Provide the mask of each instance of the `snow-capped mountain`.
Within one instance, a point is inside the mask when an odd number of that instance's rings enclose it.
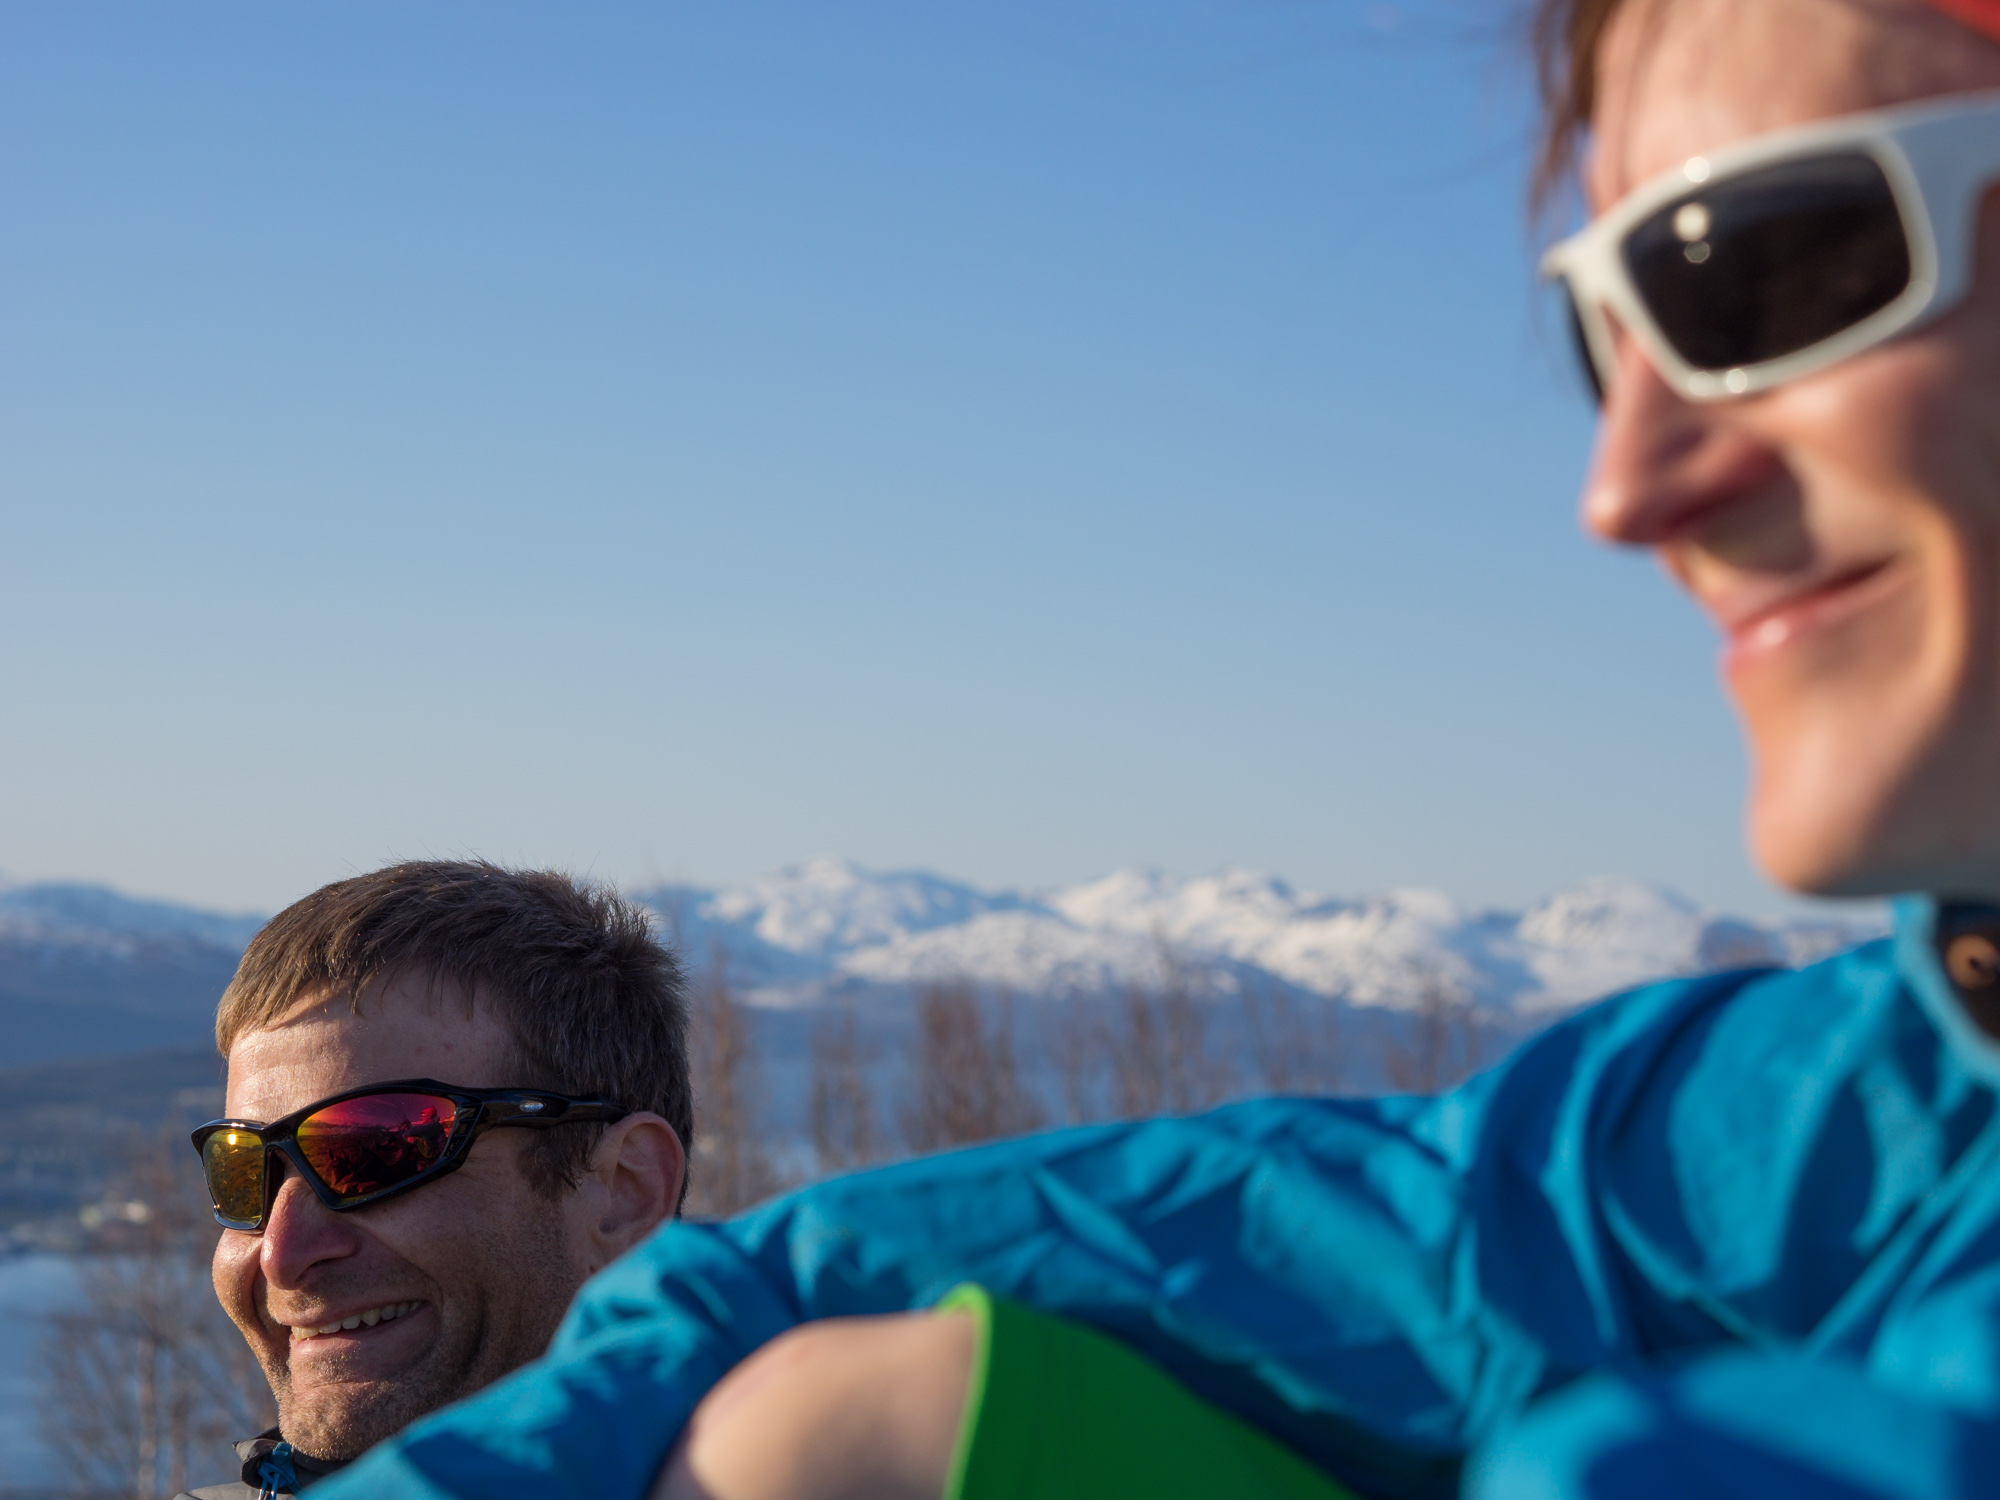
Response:
[[[137,900],[97,885],[0,886],[0,1065],[141,1051],[154,1047],[201,1044],[210,1034],[216,1001],[261,918],[218,914],[162,902]]]
[[[1759,922],[1709,913],[1674,895],[1630,880],[1589,880],[1520,912],[1469,910],[1437,891],[1399,890],[1353,899],[1324,899],[1267,876],[1232,870],[1191,878],[1128,869],[1077,886],[1041,891],[988,890],[923,872],[874,872],[840,859],[816,859],[731,887],[670,886],[638,893],[698,969],[722,954],[750,1000],[773,1011],[809,1008],[838,996],[906,997],[914,984],[953,978],[1049,1000],[1159,984],[1173,968],[1215,1001],[1270,987],[1384,1013],[1413,1008],[1437,993],[1474,1005],[1498,1029],[1515,1035],[1589,1000],[1651,977],[1750,964],[1802,962],[1873,934],[1870,923],[1821,919]],[[0,886],[0,1064],[201,1041],[238,954],[263,919],[130,898],[100,886]]]
[[[924,873],[873,873],[840,859],[818,859],[731,888],[665,887],[643,894],[697,964],[720,948],[755,998],[770,1005],[810,1005],[837,988],[893,986],[957,977],[1042,996],[1158,983],[1166,965],[1194,971],[1225,992],[1263,981],[1365,1007],[1409,1008],[1435,990],[1523,1021],[1541,1018],[1649,978],[1724,967],[1805,962],[1875,933],[1879,922],[1821,919],[1758,922],[1706,912],[1681,898],[1639,882],[1599,878],[1558,893],[1523,912],[1468,911],[1440,892],[1406,889],[1348,901],[1298,892],[1281,880],[1234,869],[1193,879],[1128,869],[1082,885],[1042,892],[987,891]]]
[[[170,903],[129,897],[104,886],[73,883],[50,883],[16,887],[0,886],[0,939],[82,945],[114,945],[129,950],[135,941],[190,941],[239,953],[267,918],[260,915],[216,913]]]

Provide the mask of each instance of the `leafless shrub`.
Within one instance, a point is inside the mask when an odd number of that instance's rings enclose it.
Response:
[[[1301,1003],[1294,991],[1278,983],[1252,981],[1240,987],[1241,1015],[1252,1067],[1262,1090],[1276,1094],[1332,1093],[1339,1090],[1342,1080],[1339,1010],[1326,1000]]]
[[[916,997],[917,1045],[912,1095],[903,1112],[903,1129],[911,1149],[921,1152],[996,1138],[1034,1128],[1041,1123],[1041,1110],[1021,1085],[1014,1055],[1011,998],[1001,995],[987,1013],[974,986],[964,981],[926,984]]]
[[[1474,1071],[1481,1059],[1483,1037],[1472,1006],[1457,986],[1435,968],[1425,968],[1418,977],[1415,1007],[1408,1012],[1404,1034],[1387,1045],[1384,1069],[1393,1090],[1428,1095],[1448,1089]]]
[[[821,1175],[849,1171],[881,1160],[885,1152],[877,1125],[868,1068],[874,1058],[862,1040],[854,1012],[842,1007],[822,1015],[815,1024],[810,1043],[809,1124],[817,1168]]]
[[[216,1234],[185,1137],[176,1131],[137,1146],[129,1174],[84,1215],[96,1252],[80,1258],[81,1309],[53,1314],[43,1349],[46,1376],[39,1414],[43,1441],[79,1487],[93,1494],[156,1500],[196,1483],[233,1475],[238,1464],[228,1444],[274,1424],[275,1406],[257,1360],[216,1303],[208,1267]]]
[[[750,1020],[730,984],[726,952],[718,945],[711,951],[710,962],[692,990],[691,1055],[696,1117],[695,1145],[691,1157],[687,1213],[702,1217],[725,1217],[767,1197],[780,1186],[766,1142],[761,1111],[763,1080]]]

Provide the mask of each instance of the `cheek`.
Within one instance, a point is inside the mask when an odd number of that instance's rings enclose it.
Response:
[[[1913,737],[1921,739],[1935,727],[1939,702],[1949,695],[1955,665],[1940,659],[1936,609],[1919,571],[1912,571],[1899,591],[1844,626],[1793,642],[1779,656],[1730,671],[1728,681],[1765,778],[1788,778],[1799,769],[1799,757],[1835,754],[1851,774],[1909,758],[1909,751],[1890,748]]]
[[[226,1230],[218,1241],[211,1262],[212,1283],[219,1303],[240,1328],[263,1330],[256,1297],[260,1244],[256,1238]]]
[[[1957,326],[1954,337],[1920,338],[1892,348],[1868,368],[1882,377],[1865,387],[1843,430],[1846,480],[1864,489],[1887,533],[1918,575],[1917,619],[1905,621],[1904,638],[1893,643],[1928,699],[1932,733],[1961,732],[1992,714],[2000,640],[2000,419],[2000,350],[1988,353],[1972,344],[2000,343],[2000,321],[1984,318]],[[1994,340],[1971,339],[1993,323]]]
[[[1882,495],[1911,497],[1906,503],[1944,523],[1963,538],[2000,536],[2000,267],[1992,267],[1973,299],[1931,328],[1853,360],[1850,379],[1826,382],[1846,399],[1828,400],[1818,412],[1821,447],[1838,455],[1846,470],[1873,480]]]
[[[460,1269],[500,1261],[529,1218],[547,1214],[549,1206],[530,1197],[513,1163],[500,1151],[491,1151],[497,1131],[477,1142],[466,1165],[439,1180],[362,1212],[369,1234],[382,1252],[414,1268],[444,1287],[470,1285],[477,1279],[460,1275]]]
[[[1805,496],[1807,520],[1840,529],[1871,520],[1894,521],[1908,506],[1892,497],[1951,492],[1950,471],[1961,465],[1950,448],[1964,436],[1956,410],[1960,362],[1952,349],[1932,340],[1914,339],[1885,346],[1774,394],[1759,414],[1760,436],[1782,451]]]
[[[1966,841],[2000,837],[1989,770],[2000,755],[2000,424],[1985,419],[1979,401],[2000,412],[2000,382],[1982,375],[1963,347],[1951,340],[1919,338],[1887,348],[1769,402],[1768,413],[1801,486],[1803,531],[1815,553],[1835,561],[1889,559],[1904,584],[1881,605],[1732,683],[1754,747],[1757,773],[1752,812],[1761,859],[1784,882],[1825,889],[1921,884]]]

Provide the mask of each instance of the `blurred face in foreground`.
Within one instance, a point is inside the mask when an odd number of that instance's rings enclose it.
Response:
[[[578,1187],[552,1197],[531,1183],[522,1162],[540,1134],[520,1129],[490,1130],[475,1140],[462,1167],[405,1194],[349,1212],[333,1213],[295,1173],[286,1173],[261,1233],[224,1230],[212,1261],[216,1294],[258,1357],[277,1397],[284,1439],[312,1456],[351,1458],[420,1416],[472,1392],[542,1353],[573,1295],[588,1275],[628,1247],[673,1209],[682,1168],[678,1144],[659,1116],[638,1112],[607,1128]],[[310,998],[271,1027],[244,1032],[229,1052],[226,1110],[229,1118],[271,1121],[347,1088],[424,1076],[465,1087],[514,1087],[508,1027],[483,1003],[470,1010],[431,993],[424,975],[396,975],[368,993],[358,1014],[343,995]]]
[[[1855,896],[1921,888],[1953,895],[2000,895],[2000,195],[1987,192],[1971,294],[1935,323],[1764,393],[1711,403],[1688,402],[1666,386],[1630,337],[1622,337],[1582,511],[1587,528],[1607,540],[1650,547],[1724,632],[1723,672],[1752,746],[1751,845],[1769,875],[1799,890]],[[1783,126],[1949,93],[2000,87],[2000,48],[1914,0],[1626,0],[1605,36],[1587,187],[1594,212],[1690,157]]]

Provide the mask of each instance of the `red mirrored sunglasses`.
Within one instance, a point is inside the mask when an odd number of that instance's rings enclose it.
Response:
[[[476,1137],[500,1125],[539,1128],[586,1121],[613,1122],[630,1112],[607,1099],[579,1099],[533,1088],[475,1089],[418,1078],[370,1085],[322,1099],[271,1123],[224,1119],[200,1125],[190,1136],[201,1159],[218,1224],[244,1232],[260,1232],[284,1173],[273,1168],[272,1154],[279,1152],[329,1209],[342,1213],[373,1204],[437,1179],[463,1164]]]

